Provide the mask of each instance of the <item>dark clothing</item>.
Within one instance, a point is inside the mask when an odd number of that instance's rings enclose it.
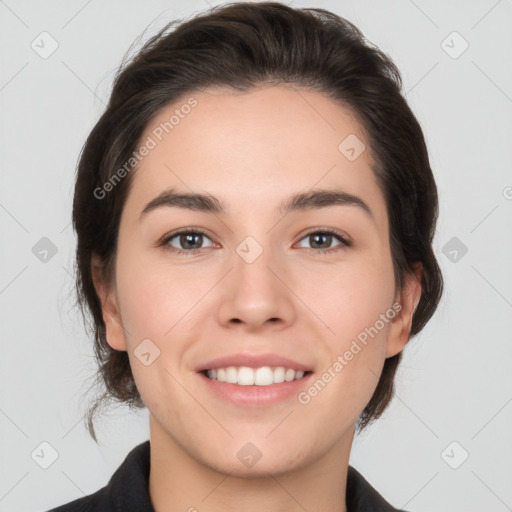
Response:
[[[92,494],[78,499],[53,509],[47,512],[154,512],[149,495],[150,441],[148,440],[137,446],[128,454],[124,461],[115,472],[106,486]],[[349,465],[348,469],[346,493],[347,512],[399,512],[384,499],[364,478],[356,469]]]

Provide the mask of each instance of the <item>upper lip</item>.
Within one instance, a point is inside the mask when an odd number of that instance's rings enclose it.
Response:
[[[259,354],[239,353],[216,358],[197,367],[195,371],[200,372],[211,369],[224,368],[231,366],[238,367],[244,366],[246,367],[257,368],[265,366],[278,367],[283,367],[305,372],[312,370],[309,366],[299,363],[292,359],[275,354],[270,353],[264,354]]]

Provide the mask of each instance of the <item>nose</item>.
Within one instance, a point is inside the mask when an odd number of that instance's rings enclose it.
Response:
[[[255,261],[249,262],[245,260],[236,252],[230,262],[234,266],[226,277],[222,291],[218,313],[218,320],[225,327],[243,329],[247,332],[255,332],[264,328],[280,330],[292,324],[296,318],[296,307],[292,290],[291,277],[284,266],[277,259],[272,257],[272,253],[270,249],[265,249]]]

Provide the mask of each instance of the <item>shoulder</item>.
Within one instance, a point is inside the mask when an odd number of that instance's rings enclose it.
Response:
[[[110,479],[107,485],[94,493],[80,498],[52,509],[47,512],[154,512],[150,500],[148,486],[150,463],[150,444],[149,439],[132,449]]]
[[[349,465],[348,467],[346,493],[347,512],[363,512],[371,510],[373,512],[408,512],[401,509],[397,509],[388,502],[384,498],[354,467]]]
[[[83,497],[49,510],[48,512],[109,512],[113,511],[107,492],[107,485],[101,489],[90,495]]]

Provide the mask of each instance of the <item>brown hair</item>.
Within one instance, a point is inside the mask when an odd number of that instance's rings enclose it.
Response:
[[[397,286],[403,287],[405,273],[412,271],[415,262],[423,265],[421,298],[412,318],[411,336],[418,333],[432,316],[439,302],[443,286],[442,276],[432,248],[432,244],[438,213],[437,191],[422,130],[401,92],[402,82],[400,72],[389,57],[366,39],[356,26],[339,16],[320,8],[293,8],[277,2],[244,3],[240,2],[215,7],[190,19],[173,21],[148,40],[129,63],[122,62],[116,74],[110,99],[106,109],[86,140],[78,164],[73,205],[73,225],[77,235],[76,262],[76,287],[78,302],[85,321],[87,310],[92,315],[95,353],[99,367],[95,382],[104,386],[103,393],[95,399],[86,416],[87,428],[96,441],[93,420],[97,408],[112,400],[122,402],[132,408],[145,407],[133,379],[127,352],[112,349],[107,343],[101,305],[92,280],[91,256],[96,253],[102,262],[101,277],[107,286],[113,284],[120,217],[130,185],[133,170],[101,198],[97,192],[132,156],[148,123],[163,108],[196,89],[219,86],[245,92],[259,86],[287,83],[310,89],[328,96],[353,112],[364,130],[375,163],[373,170],[386,202],[390,226],[390,244]],[[393,395],[395,374],[402,352],[386,359],[376,390],[359,418],[357,427],[359,432],[383,413]]]

